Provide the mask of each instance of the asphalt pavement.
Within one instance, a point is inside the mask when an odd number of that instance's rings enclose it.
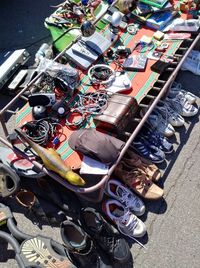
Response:
[[[167,157],[167,162],[159,166],[163,175],[158,184],[165,189],[164,199],[154,202],[145,201],[146,207],[146,214],[140,218],[146,222],[148,234],[140,241],[145,245],[146,249],[141,247],[134,242],[129,240],[133,257],[135,268],[200,268],[200,237],[199,235],[200,227],[200,135],[199,113],[195,117],[186,120],[185,127],[177,128],[176,137],[172,138],[175,147],[175,151]],[[56,5],[62,1],[24,1],[26,0],[11,1],[1,0],[1,10],[0,23],[1,27],[0,44],[0,52],[4,52],[9,50],[26,47],[33,56],[42,43],[50,40],[49,32],[45,28],[43,23],[45,18],[55,10],[49,5]],[[61,240],[58,227],[53,227],[46,224],[39,226],[33,224],[30,218],[24,216],[25,210],[16,206],[13,199],[6,201],[14,210],[14,214],[20,229],[28,233],[35,234],[39,233],[51,237],[56,240],[61,242]],[[200,98],[200,77],[189,72],[180,71],[177,80],[182,83],[184,88],[192,92]],[[0,268],[17,267],[12,248],[1,240],[0,243]],[[0,101],[1,109],[9,99],[9,97],[1,96]],[[15,120],[12,116],[7,123],[10,129],[14,128],[15,124]],[[124,268],[133,267],[133,263],[126,267],[123,265]],[[0,129],[1,137],[3,134],[2,128]],[[197,104],[200,105],[199,98]]]

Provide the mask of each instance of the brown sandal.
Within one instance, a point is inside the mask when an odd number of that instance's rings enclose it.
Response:
[[[128,187],[136,193],[146,199],[150,199],[154,200],[159,199],[164,195],[163,189],[162,189],[152,182],[141,169],[137,168],[133,168],[131,169],[125,162],[121,161],[117,166],[114,171],[116,176],[120,178]]]

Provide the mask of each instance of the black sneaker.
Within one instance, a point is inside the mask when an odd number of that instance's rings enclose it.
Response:
[[[125,239],[120,236],[119,232],[102,217],[102,215],[92,208],[86,208],[81,211],[81,218],[80,218],[82,225],[85,230],[98,244],[112,259],[114,261],[116,261],[122,263],[127,262],[131,256],[129,247]]]
[[[102,252],[100,248],[98,248],[94,245],[93,241],[85,231],[77,224],[73,222],[67,220],[63,222],[62,221],[60,230],[61,232],[61,236],[66,248],[67,248],[69,257],[72,263],[78,267],[81,268],[112,268],[113,266],[111,265],[109,260],[104,252]]]

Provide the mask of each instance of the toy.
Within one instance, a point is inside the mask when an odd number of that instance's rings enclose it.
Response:
[[[24,141],[28,143],[31,148],[37,153],[42,160],[46,168],[55,172],[61,176],[63,178],[69,181],[71,184],[76,185],[82,186],[86,183],[85,182],[79,175],[72,171],[70,167],[66,165],[57,152],[53,149],[52,148],[48,149],[44,148],[38,144],[32,141],[20,130],[15,129],[15,131]]]

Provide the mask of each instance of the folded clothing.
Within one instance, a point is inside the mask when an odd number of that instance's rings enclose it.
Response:
[[[108,165],[114,163],[117,159],[121,151],[125,144],[124,142],[114,137],[100,132],[95,129],[90,128],[92,129],[84,129],[78,130],[73,133],[72,134],[69,139],[69,146],[74,150],[104,163]]]

